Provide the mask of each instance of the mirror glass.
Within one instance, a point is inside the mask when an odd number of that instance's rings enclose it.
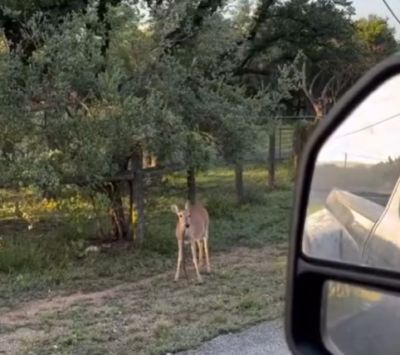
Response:
[[[322,331],[325,336],[325,344],[332,353],[336,355],[342,354],[363,355],[367,354],[372,355],[399,355],[400,343],[400,298],[395,295],[375,291],[365,288],[342,283],[329,281],[324,285],[324,297],[323,316],[321,321]]]
[[[383,84],[363,101],[347,118],[325,143],[319,153],[313,175],[303,237],[303,253],[315,258],[340,261],[353,264],[364,265],[400,271],[400,90],[400,76],[396,76]]]

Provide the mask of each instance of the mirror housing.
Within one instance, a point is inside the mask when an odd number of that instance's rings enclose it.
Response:
[[[360,79],[341,99],[317,127],[307,144],[301,160],[297,176],[295,197],[292,221],[289,252],[285,318],[285,328],[287,340],[290,348],[294,354],[330,354],[328,337],[322,326],[326,315],[323,306],[325,301],[324,286],[328,281],[336,281],[370,288],[380,291],[400,293],[400,279],[398,273],[393,271],[362,266],[339,263],[333,260],[314,259],[306,255],[303,249],[311,246],[303,245],[303,235],[313,173],[318,154],[324,144],[351,113],[358,106],[375,90],[386,81],[400,74],[400,56],[396,54],[375,67]],[[327,201],[345,221],[347,212],[345,206],[349,204],[356,209],[358,205],[357,197],[340,190],[332,191]],[[371,207],[369,218],[374,219],[377,212]],[[328,247],[324,252],[331,253]],[[337,202],[346,200],[346,204]]]

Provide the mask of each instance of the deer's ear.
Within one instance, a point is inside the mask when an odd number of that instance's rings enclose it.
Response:
[[[173,204],[172,206],[171,204],[171,208],[170,206],[172,212],[176,214],[178,214],[179,210],[177,205]]]
[[[188,201],[186,201],[185,206],[185,210],[189,210],[190,204],[190,202]]]

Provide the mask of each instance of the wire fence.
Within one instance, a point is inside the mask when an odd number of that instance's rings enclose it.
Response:
[[[280,116],[275,119],[281,124],[277,125],[274,132],[275,136],[275,161],[285,161],[290,160],[293,156],[294,152],[295,126],[297,122],[303,121],[313,121],[315,117],[312,115],[294,115],[290,116]]]
[[[274,155],[276,163],[287,161],[291,159],[293,155],[293,146],[294,136],[295,130],[294,125],[283,125],[275,128],[274,137],[275,144]],[[271,135],[266,132],[255,149],[250,152],[246,154],[245,161],[248,163],[256,163],[267,164],[270,158],[270,145]]]
[[[296,123],[303,121],[313,121],[314,116],[299,115],[301,116],[284,116],[276,117],[275,120],[277,123],[273,132],[265,132],[265,136],[261,137],[260,144],[254,151],[248,153],[245,160],[246,162],[263,163],[268,163],[271,155],[270,154],[271,146],[270,148],[271,135],[274,135],[273,141],[275,142],[275,149],[273,149],[273,155],[277,163],[291,160],[294,155],[294,142],[296,131]]]
[[[283,161],[291,159],[293,155],[293,145],[294,129],[293,125],[282,126],[277,128],[275,133],[276,137],[275,142],[276,146],[275,147],[275,160],[279,161]]]

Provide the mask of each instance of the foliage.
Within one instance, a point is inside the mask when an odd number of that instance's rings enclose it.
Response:
[[[352,23],[353,10],[348,2],[300,0],[234,3],[236,10],[228,14],[231,3],[218,1],[146,2],[149,10],[145,18],[140,8],[145,2],[94,1],[75,7],[76,3],[36,1],[4,3],[0,16],[3,20],[13,16],[18,19],[20,40],[31,45],[0,53],[0,123],[3,129],[0,135],[0,185],[13,186],[31,184],[42,189],[56,191],[64,184],[90,185],[95,192],[107,192],[113,202],[119,199],[115,188],[110,194],[108,182],[118,175],[132,173],[132,159],[144,151],[156,155],[161,163],[177,162],[193,170],[206,168],[215,150],[230,163],[239,164],[257,143],[260,126],[270,129],[276,125],[275,116],[294,113],[293,106],[302,107],[299,87],[298,52],[303,53],[312,64],[307,80],[321,72],[317,86],[321,89],[332,76],[338,88],[330,91],[330,102],[334,101],[367,66],[376,60],[376,44],[383,41],[387,50],[395,45],[392,31],[379,17]],[[3,22],[5,38],[11,44],[8,23]],[[352,76],[345,75],[350,63],[353,69]],[[48,12],[57,11],[56,20]]]
[[[224,83],[224,77],[218,76],[221,69],[220,56],[234,41],[234,36],[227,21],[222,21],[218,13],[208,20],[194,43],[172,55],[162,55],[161,39],[166,29],[158,24],[146,29],[140,27],[140,18],[134,8],[124,5],[110,9],[109,22],[113,29],[110,35],[110,47],[107,57],[102,56],[101,48],[104,40],[101,35],[102,26],[93,7],[85,14],[68,15],[60,25],[53,25],[39,14],[31,18],[27,25],[33,42],[42,44],[33,53],[28,67],[11,54],[3,56],[4,69],[1,80],[10,84],[2,92],[2,116],[10,136],[2,139],[2,145],[9,141],[13,142],[12,153],[3,164],[13,178],[23,179],[42,185],[46,183],[54,185],[72,177],[91,182],[124,170],[131,153],[137,146],[168,158],[168,153],[191,152],[191,164],[201,166],[207,153],[214,127],[239,117],[243,120],[242,128],[246,128],[245,116],[241,105],[246,104],[244,96],[236,93],[237,89]],[[215,111],[209,105],[209,98],[213,98]],[[221,34],[220,38],[213,36],[216,30]],[[18,129],[19,141],[15,136]]]
[[[261,87],[276,83],[279,75],[279,66],[293,62],[300,51],[307,59],[308,68],[305,81],[309,83],[313,82],[313,95],[315,100],[324,99],[324,88],[329,86],[329,94],[327,100],[327,109],[368,69],[384,57],[390,54],[397,45],[392,32],[385,20],[372,17],[368,19],[353,21],[354,9],[350,1],[340,1],[322,0],[316,1],[300,0],[290,1],[270,1],[260,2],[256,8],[245,17],[241,11],[237,11],[237,16],[248,30],[248,38],[242,49],[244,53],[242,61],[236,72],[251,90],[256,91]],[[284,114],[290,115],[302,113],[314,113],[314,108],[308,97],[299,88],[291,92],[291,97],[284,100],[286,108]],[[365,41],[366,32],[370,37],[368,41],[374,41],[372,31],[382,31],[377,36],[382,41],[376,49],[379,53],[369,50],[370,46]],[[244,2],[244,9],[249,6]]]
[[[12,156],[12,167],[16,176],[41,185],[48,183],[54,184],[70,177],[78,180],[95,182],[99,178],[113,175],[122,170],[131,153],[137,145],[156,147],[162,145],[164,150],[176,139],[177,116],[173,116],[165,106],[158,93],[152,89],[145,98],[140,96],[141,84],[137,82],[131,82],[129,94],[123,95],[119,92],[119,86],[127,74],[118,58],[109,62],[101,55],[100,49],[102,42],[95,32],[83,29],[82,24],[91,21],[94,27],[98,24],[95,16],[90,12],[85,15],[72,15],[58,27],[53,27],[44,20],[31,20],[32,32],[41,37],[40,41],[47,44],[35,52],[30,60],[30,66],[26,67],[12,56],[7,57],[8,69],[3,72],[3,79],[12,84],[5,87],[2,96],[9,109],[18,111],[14,117],[4,111],[2,115],[6,121],[6,127],[17,125],[21,138],[19,142],[14,139],[14,149],[18,148],[19,153]],[[100,71],[105,64],[106,70]]]
[[[268,13],[261,14],[264,8],[255,9],[252,19],[250,3],[244,1],[231,17],[223,17],[223,11],[212,10],[199,19],[197,3],[171,3],[167,9],[156,11],[146,22],[140,17],[139,7],[125,4],[110,7],[107,18],[108,31],[98,13],[96,5],[90,5],[85,13],[72,13],[65,15],[61,23],[55,24],[39,12],[33,12],[26,24],[25,35],[36,45],[27,67],[21,56],[8,53],[2,55],[0,80],[8,85],[2,85],[0,118],[5,129],[0,139],[3,153],[0,164],[5,173],[2,181],[26,180],[41,186],[55,186],[64,181],[96,182],[125,170],[131,153],[139,147],[160,156],[162,160],[178,160],[187,165],[200,168],[205,166],[214,146],[230,161],[240,160],[245,151],[251,151],[259,116],[268,124],[272,116],[287,112],[289,103],[298,88],[287,80],[297,81],[294,71],[281,69],[282,64],[291,63],[300,49],[313,62],[313,66],[324,71],[323,79],[340,72],[348,65],[354,37],[350,17],[352,10],[349,5],[326,0],[320,1],[293,0],[288,2],[271,1]],[[391,31],[379,19],[371,17],[369,26],[363,19],[354,24],[362,41],[373,41],[384,37],[392,47]],[[166,51],[165,40],[178,29],[187,34],[173,49]],[[254,72],[257,76],[236,77],[238,67],[241,75]],[[109,41],[107,55],[102,51],[105,41]],[[32,3],[33,8],[47,4]],[[252,37],[257,24],[257,36]]]
[[[368,18],[363,18],[358,20],[354,23],[356,39],[359,41],[364,55],[364,60],[370,65],[371,61],[378,61],[395,52],[398,47],[398,44],[394,35],[394,28],[390,27],[386,19],[371,14]]]

